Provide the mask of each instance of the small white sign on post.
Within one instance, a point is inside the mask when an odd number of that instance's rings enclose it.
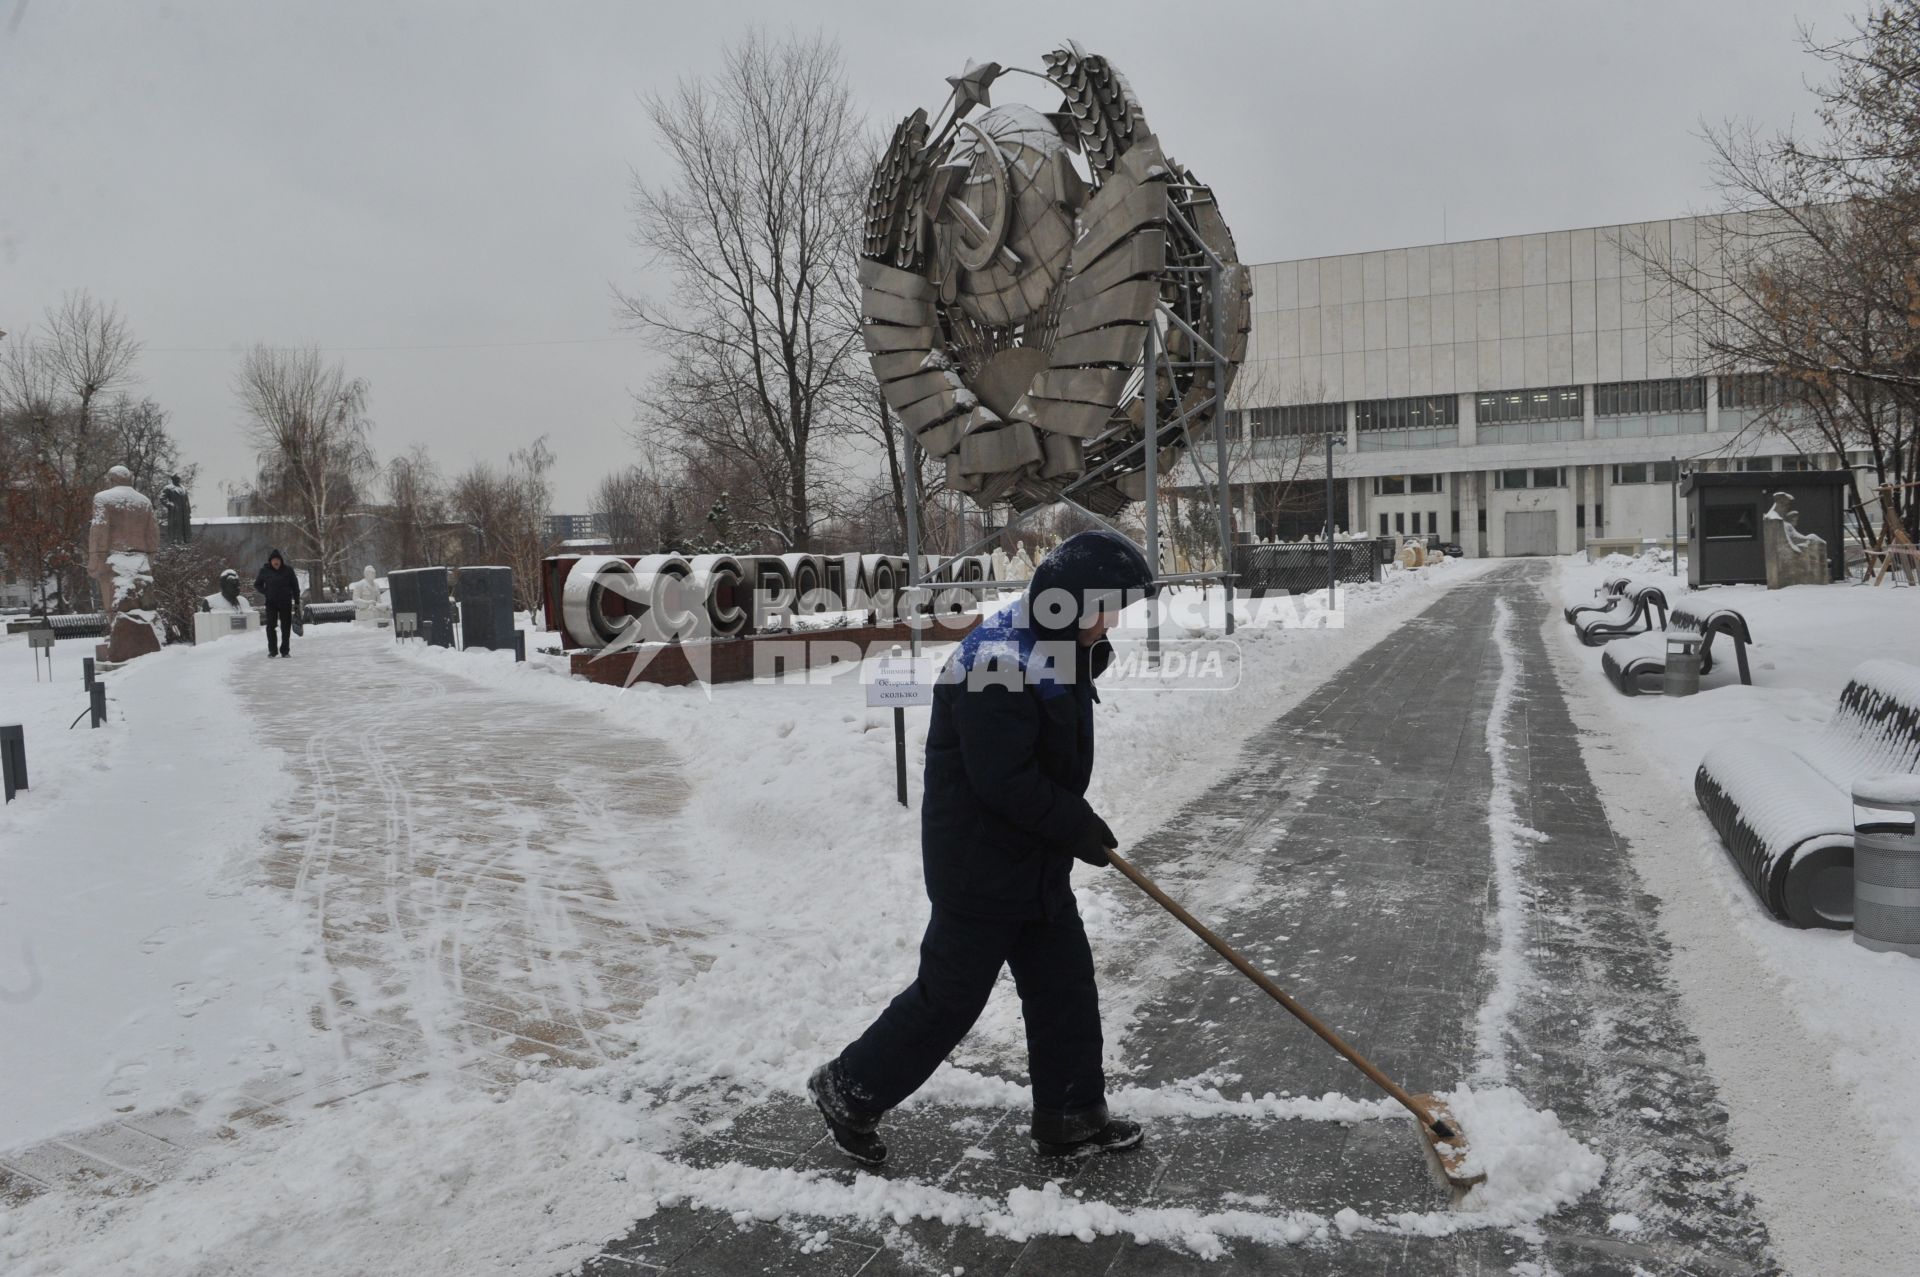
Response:
[[[872,679],[866,683],[867,707],[898,707],[932,705],[934,689],[934,673],[931,659],[896,655],[877,658],[875,662]]]

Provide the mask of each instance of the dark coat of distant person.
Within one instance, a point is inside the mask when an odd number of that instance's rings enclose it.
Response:
[[[300,601],[301,593],[298,577],[279,550],[273,549],[255,579],[254,588],[268,608],[278,609],[295,605]],[[276,559],[280,566],[273,566]]]

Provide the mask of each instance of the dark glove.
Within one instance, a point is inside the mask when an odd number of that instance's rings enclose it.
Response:
[[[1117,840],[1106,822],[1096,814],[1092,814],[1090,824],[1079,841],[1070,851],[1073,856],[1095,867],[1110,867],[1111,861],[1107,853],[1109,849],[1117,847]]]

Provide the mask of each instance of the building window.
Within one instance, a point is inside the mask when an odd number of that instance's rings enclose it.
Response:
[[[1603,515],[1603,507],[1601,503],[1596,502],[1594,506],[1594,519],[1593,528],[1596,536],[1603,535],[1604,524]]]
[[[1451,535],[1458,536],[1461,530],[1461,519],[1460,512],[1457,508],[1452,511],[1451,524]]]
[[[1527,485],[1528,472],[1524,469],[1495,471],[1495,487],[1500,490],[1517,489],[1524,489]]]
[[[1747,472],[1766,472],[1775,468],[1774,458],[1766,457],[1749,457],[1739,459],[1736,463],[1737,469]]]
[[[1606,383],[1595,386],[1595,413],[1597,417],[1687,412],[1703,412],[1705,408],[1705,382],[1703,377],[1661,380]]]
[[[1428,534],[1437,534],[1438,520],[1437,512],[1431,511],[1427,511],[1427,530]]]
[[[1757,523],[1755,507],[1748,505],[1742,506],[1728,505],[1724,506],[1709,506],[1704,511],[1704,534],[1707,540],[1753,540],[1757,535]]]
[[[1377,476],[1374,481],[1374,495],[1402,495],[1406,490],[1405,476]]]
[[[1435,474],[1421,474],[1411,476],[1409,482],[1409,491],[1415,494],[1434,494],[1442,491],[1440,476]]]
[[[1530,469],[1505,470],[1495,472],[1495,489],[1506,490],[1533,488],[1556,488],[1565,486],[1565,467],[1545,467]]]
[[[1630,463],[1616,464],[1613,468],[1613,482],[1617,485],[1638,484],[1651,482],[1660,483],[1671,483],[1674,478],[1675,467],[1673,461],[1650,463]]]
[[[1818,467],[1818,459],[1804,456],[1778,458],[1778,469],[1782,471],[1795,472],[1813,471]]]
[[[1380,535],[1384,537],[1389,534],[1389,515],[1385,512],[1381,512],[1379,516],[1380,526]]]
[[[1531,486],[1535,488],[1556,488],[1565,486],[1564,475],[1564,468],[1536,468],[1531,471]]]
[[[1486,507],[1482,506],[1477,511],[1477,517],[1476,524],[1478,533],[1484,535],[1487,531],[1488,520]]]
[[[1717,399],[1719,407],[1728,409],[1773,407],[1784,403],[1789,386],[1783,379],[1769,374],[1737,374],[1718,377]]]
[[[1356,402],[1354,406],[1359,449],[1363,451],[1439,447],[1457,442],[1458,398],[1452,395],[1430,396]]]
[[[1576,527],[1583,530],[1586,526],[1586,509],[1584,504],[1576,504],[1575,510],[1576,518]]]
[[[1343,436],[1346,428],[1346,405],[1342,402],[1265,407],[1234,411],[1229,414],[1234,437],[1246,436],[1255,439],[1298,437],[1318,438],[1330,434]]]
[[[1494,391],[1480,394],[1476,401],[1476,420],[1479,425],[1494,425],[1512,422],[1573,419],[1580,419],[1584,416],[1582,389],[1578,385],[1534,389]]]
[[[1396,512],[1394,517],[1395,533],[1405,533],[1405,512]]]

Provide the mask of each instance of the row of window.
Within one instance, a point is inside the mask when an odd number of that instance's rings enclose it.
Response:
[[[1420,429],[1458,426],[1458,398],[1454,394],[1405,398],[1361,401],[1355,403],[1355,422],[1359,432]]]
[[[1229,412],[1230,428],[1235,438],[1244,433],[1252,439],[1267,439],[1287,437],[1319,437],[1330,434],[1345,435],[1345,403],[1318,403],[1252,409]]]
[[[1705,378],[1681,378],[1659,380],[1607,383],[1596,385],[1594,391],[1595,417],[1705,411]]]
[[[1385,536],[1392,534],[1404,535],[1421,533],[1421,511],[1410,512],[1396,512],[1391,517],[1391,530],[1389,524],[1389,513],[1381,512],[1379,516],[1380,535]],[[1430,535],[1439,533],[1439,517],[1437,511],[1425,511],[1425,532]],[[1452,516],[1452,532],[1456,535],[1459,531],[1459,513],[1456,509]]]
[[[1374,495],[1430,494],[1444,492],[1443,476],[1439,474],[1417,474],[1413,475],[1378,476],[1372,480]]]
[[[1673,461],[1617,464],[1612,467],[1614,485],[1622,485],[1652,483],[1668,484],[1674,482],[1676,466]]]
[[[1507,490],[1533,488],[1558,488],[1566,486],[1564,467],[1542,467],[1538,468],[1501,470],[1494,472],[1494,487],[1498,490]]]
[[[1545,388],[1489,392],[1478,395],[1476,402],[1476,418],[1480,425],[1497,425],[1506,423],[1574,419],[1582,419],[1584,411],[1582,388],[1577,385]]]

